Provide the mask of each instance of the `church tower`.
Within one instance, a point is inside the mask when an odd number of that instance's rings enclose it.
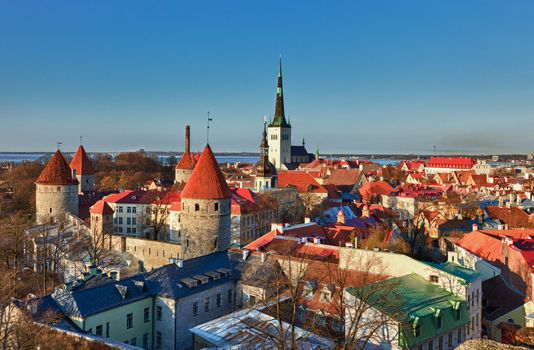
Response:
[[[196,161],[195,156],[191,154],[190,149],[190,126],[186,124],[185,131],[185,147],[184,152],[180,160],[176,166],[175,171],[175,183],[183,182],[187,182],[192,173],[195,166]]]
[[[84,147],[80,145],[75,155],[70,164],[70,167],[72,171],[72,175],[76,178],[79,184],[78,189],[78,193],[81,194],[95,191],[94,190],[94,171],[93,166],[91,161],[87,155]]]
[[[210,146],[207,144],[181,194],[181,210],[180,214],[182,245],[182,258],[188,259],[212,253],[218,251],[224,251],[230,248],[230,213],[231,193]]]
[[[78,215],[78,180],[73,176],[70,168],[62,154],[58,149],[46,166],[36,181],[36,220],[38,224],[44,224],[64,219],[66,214],[70,213],[76,216]]]
[[[269,159],[272,164],[279,170],[283,163],[291,163],[291,126],[285,117],[283,96],[282,75],[282,68],[281,57],[279,63],[278,83],[276,96],[275,113],[274,118],[268,128],[268,133]]]
[[[263,131],[262,141],[260,145],[260,159],[256,165],[255,188],[260,191],[270,188],[277,187],[277,181],[276,170],[272,164],[269,160],[269,146],[267,140],[266,122],[265,120]]]

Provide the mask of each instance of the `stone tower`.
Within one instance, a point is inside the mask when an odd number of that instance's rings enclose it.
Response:
[[[277,181],[276,170],[273,165],[269,160],[269,147],[267,139],[266,122],[264,122],[264,127],[263,132],[262,141],[260,145],[260,159],[256,166],[255,188],[260,191],[270,188],[277,187]]]
[[[78,193],[80,194],[92,192],[94,191],[94,171],[93,166],[91,161],[87,155],[82,145],[80,145],[75,155],[70,164],[73,176],[77,179],[79,184],[78,189]]]
[[[278,170],[283,163],[291,163],[291,125],[285,118],[283,94],[282,79],[282,69],[281,58],[279,64],[278,83],[276,96],[275,113],[274,118],[268,129],[269,160]]]
[[[184,152],[180,160],[176,166],[175,171],[175,183],[183,182],[187,182],[192,173],[195,166],[196,160],[195,156],[190,152],[190,126],[186,124],[185,133],[185,147]]]
[[[96,234],[113,234],[113,217],[114,211],[108,203],[103,200],[98,200],[90,209],[90,216],[91,220],[90,223],[91,227],[91,231]]]
[[[46,166],[36,181],[36,220],[38,224],[42,224],[64,219],[65,214],[69,213],[78,216],[78,182],[72,175],[70,168],[62,154],[58,149]]]
[[[231,193],[223,175],[209,145],[207,144],[181,194],[181,211],[180,215],[182,243],[182,258],[188,259],[209,254],[213,252],[227,250],[230,246],[230,213],[230,207]]]

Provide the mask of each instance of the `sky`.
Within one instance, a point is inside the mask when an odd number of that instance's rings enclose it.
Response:
[[[139,1],[135,0],[93,1],[0,1],[0,151],[53,151],[60,140],[64,151],[74,151],[82,135],[87,151],[183,150],[185,124],[191,124],[193,150],[205,146],[207,111],[211,113],[210,143],[215,152],[258,151],[264,117],[273,115],[279,55],[283,61],[285,109],[292,123],[293,144],[301,144],[304,137],[310,152],[318,145],[322,153],[431,153],[434,144],[438,153],[527,153],[534,149],[534,1],[503,0],[288,1]]]

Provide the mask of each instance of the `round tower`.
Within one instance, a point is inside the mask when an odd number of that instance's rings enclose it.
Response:
[[[70,168],[62,154],[58,149],[46,166],[36,181],[36,220],[38,224],[42,224],[64,219],[67,213],[78,216],[78,181],[72,175]]]
[[[79,184],[78,188],[78,192],[81,194],[95,191],[94,190],[94,171],[92,163],[87,155],[85,150],[81,144],[70,164],[70,168],[72,169],[73,176],[75,176]]]
[[[183,182],[187,182],[192,173],[195,166],[196,160],[195,156],[190,153],[190,126],[186,124],[185,137],[185,147],[184,152],[182,156],[176,166],[175,171],[175,183]]]
[[[188,259],[209,254],[213,252],[227,250],[230,246],[230,213],[230,207],[231,193],[223,175],[209,145],[207,145],[200,157],[181,195],[181,211],[180,215],[182,243],[182,258]]]

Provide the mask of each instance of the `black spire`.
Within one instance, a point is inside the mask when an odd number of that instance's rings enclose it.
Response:
[[[290,124],[286,121],[284,109],[283,93],[282,74],[282,67],[281,58],[280,56],[279,64],[278,81],[276,97],[275,112],[275,116],[273,121],[269,126],[280,127],[290,127]]]

